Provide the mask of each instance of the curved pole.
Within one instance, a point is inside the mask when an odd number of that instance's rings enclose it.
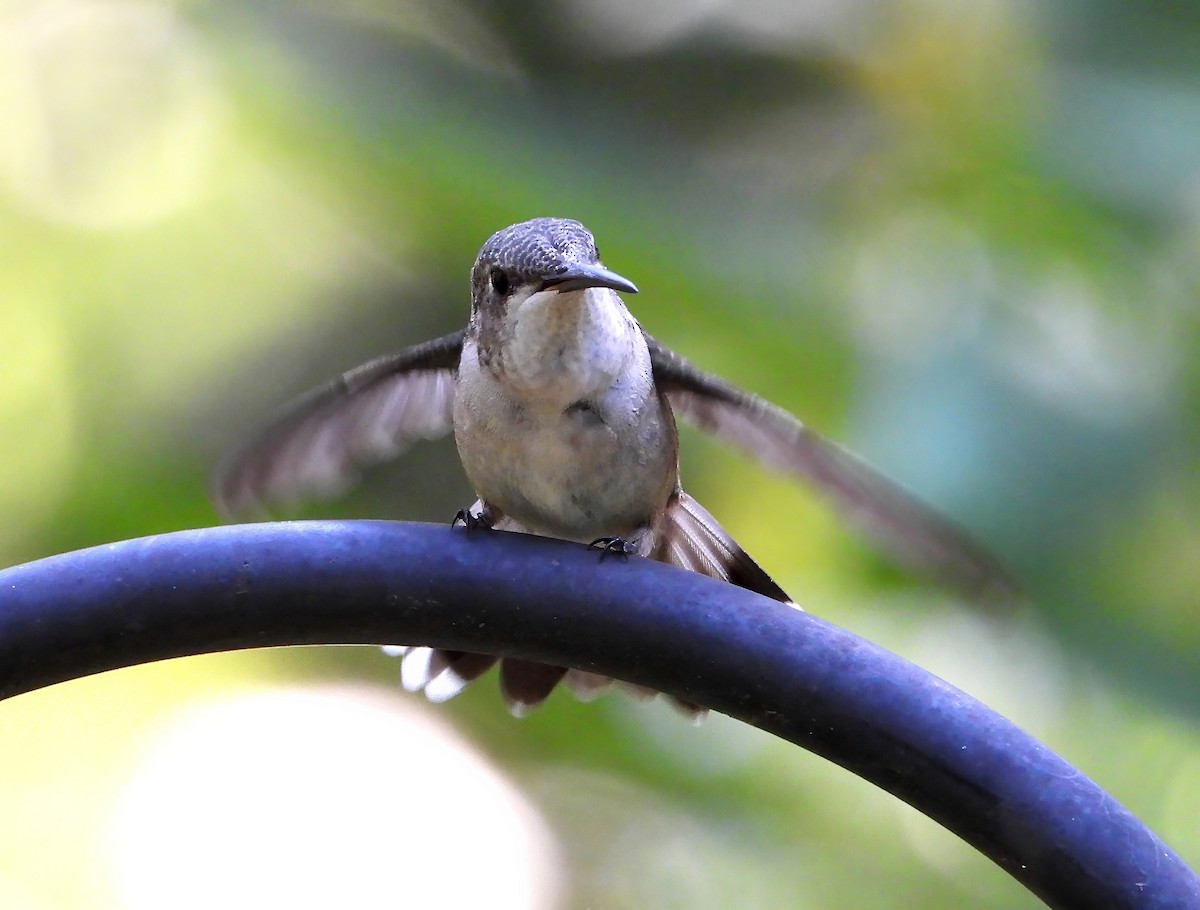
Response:
[[[646,560],[605,558],[581,546],[531,536],[399,523],[358,521],[258,524],[164,534],[56,556],[0,572],[0,698],[113,668],[203,652],[294,644],[410,642],[507,655],[583,668],[661,690],[743,720],[828,758],[901,798],[971,843],[1054,908],[1200,908],[1200,879],[1125,808],[1061,758],[994,712],[930,674],[822,620],[733,586]]]

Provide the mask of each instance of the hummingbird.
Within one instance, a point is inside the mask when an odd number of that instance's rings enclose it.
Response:
[[[415,442],[453,433],[463,468],[478,499],[455,517],[467,526],[530,533],[595,545],[603,552],[652,558],[734,584],[793,606],[793,601],[706,510],[680,486],[676,416],[748,452],[772,468],[806,479],[825,492],[893,555],[980,599],[1011,600],[1017,589],[1001,565],[966,533],[856,457],[782,409],[696,367],[645,332],[619,295],[638,293],[636,285],[603,265],[593,235],[577,220],[542,217],[505,227],[486,240],[471,269],[471,307],[467,328],[364,364],[300,398],[217,469],[212,494],[219,512],[232,517],[342,491],[367,464],[393,459]],[[398,647],[403,687],[441,703],[500,662],[500,689],[511,711],[519,716],[540,705],[561,680],[583,700],[596,696],[611,682],[597,674],[496,656],[421,647]],[[698,716],[703,710],[680,701],[681,709]]]

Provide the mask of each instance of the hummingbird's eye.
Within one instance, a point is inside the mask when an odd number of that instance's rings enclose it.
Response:
[[[510,287],[510,283],[508,277],[503,270],[497,268],[493,268],[490,273],[489,278],[492,289],[498,294],[503,296],[508,294]]]

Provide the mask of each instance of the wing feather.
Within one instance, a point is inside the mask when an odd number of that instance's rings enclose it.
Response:
[[[1020,601],[1019,587],[996,559],[964,530],[943,517],[851,453],[812,430],[784,410],[697,368],[647,335],[655,381],[678,415],[724,441],[747,451],[769,467],[788,474],[800,476],[831,496],[857,525],[897,559],[962,591],[974,599],[999,603]]]
[[[354,480],[361,466],[393,458],[417,440],[442,437],[451,431],[456,369],[461,355],[463,336],[461,331],[370,362],[299,398],[216,470],[212,490],[217,509],[226,517],[264,513],[268,507],[286,507],[306,498],[322,498],[337,494]]]
[[[667,506],[659,530],[659,545],[652,558],[686,569],[740,586],[785,603],[793,603],[789,597],[701,505],[686,493],[679,491]]]

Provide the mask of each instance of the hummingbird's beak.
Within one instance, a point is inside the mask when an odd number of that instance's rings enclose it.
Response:
[[[639,293],[637,287],[629,280],[601,266],[571,263],[562,274],[546,279],[542,284],[543,289],[551,289],[561,293],[580,290],[593,287],[603,287],[631,294]]]

